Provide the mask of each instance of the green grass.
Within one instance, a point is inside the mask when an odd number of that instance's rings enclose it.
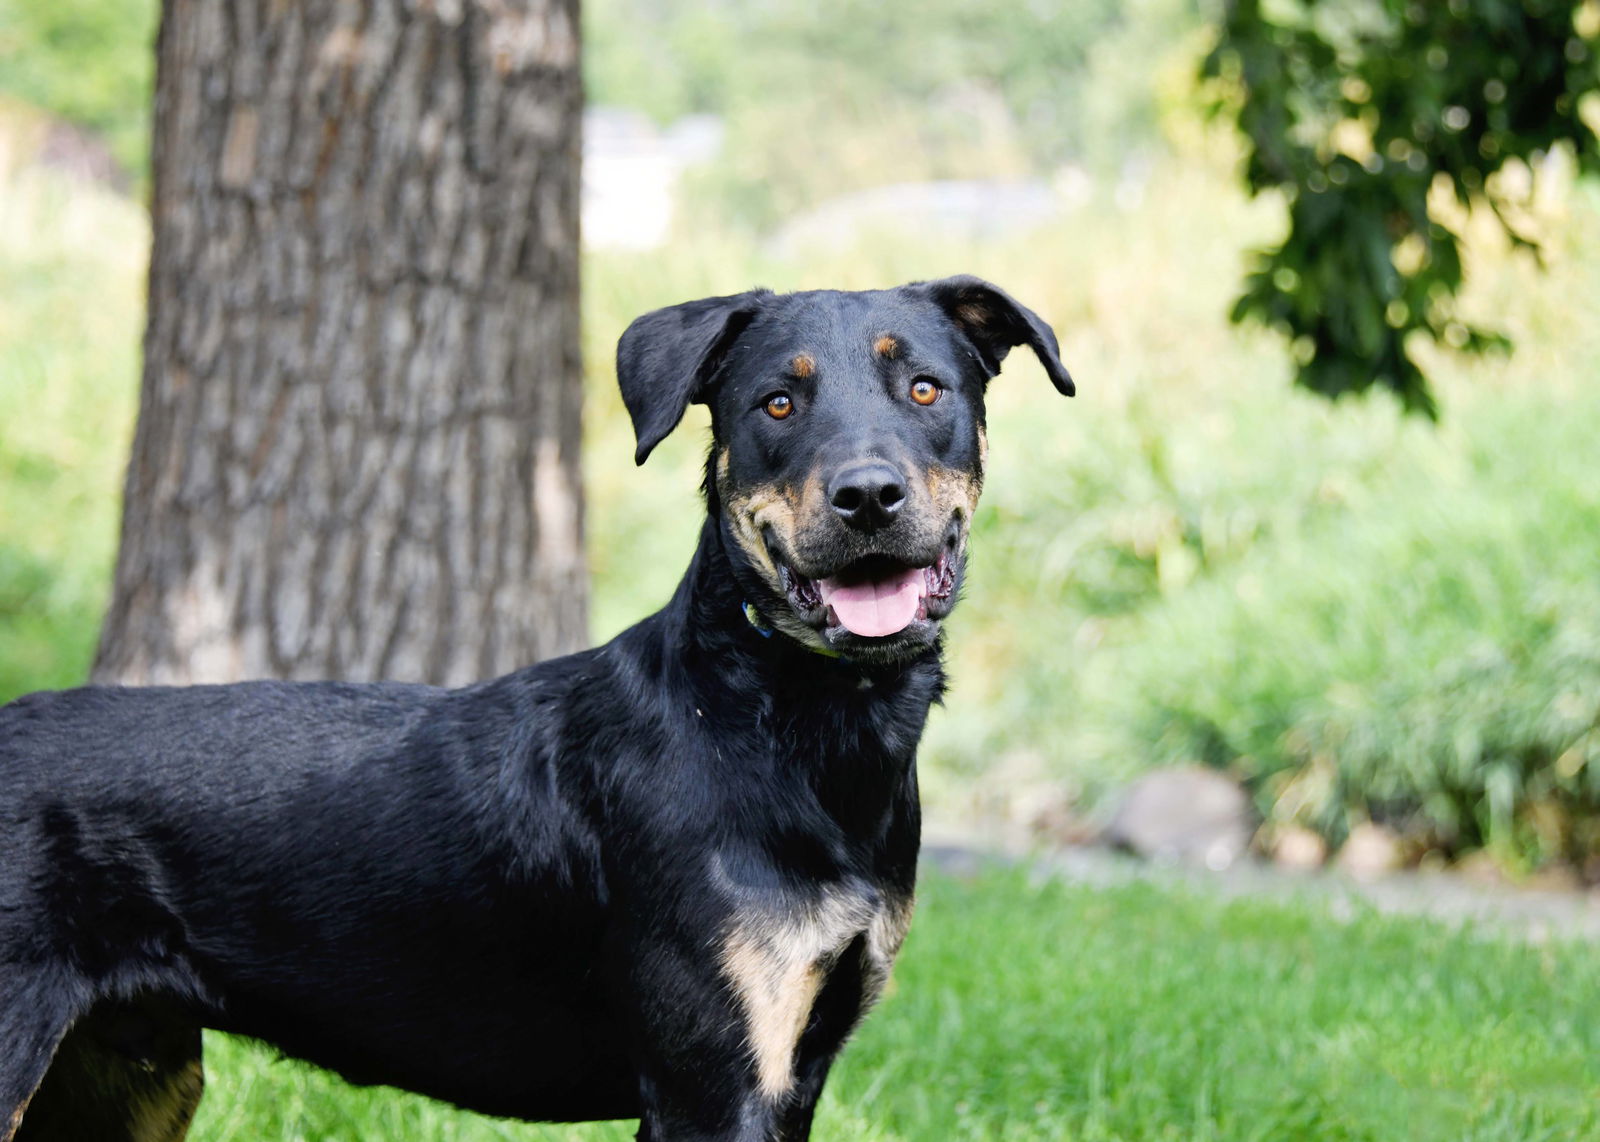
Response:
[[[1033,882],[1014,871],[994,871],[966,881],[930,875],[890,993],[845,1053],[827,1089],[817,1128],[818,1138],[880,1142],[1047,1139],[1086,1142],[1390,1142],[1562,1142],[1600,1136],[1600,965],[1591,947],[1523,945],[1425,922],[1360,914],[1337,923],[1315,906],[1233,902],[1145,885],[1098,889]],[[214,1037],[207,1043],[209,1092],[193,1137],[199,1142],[424,1140],[561,1139],[588,1142],[632,1137],[624,1126],[543,1128],[483,1119],[388,1090],[355,1090],[300,1064],[275,1061],[259,1048]]]

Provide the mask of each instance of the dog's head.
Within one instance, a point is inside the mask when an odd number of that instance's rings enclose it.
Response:
[[[1025,344],[1036,353],[1057,390],[1068,396],[1075,392],[1052,333],[1037,315],[982,279],[959,277],[868,292],[815,291],[781,295],[760,291],[694,301],[652,312],[634,321],[618,344],[618,380],[636,432],[639,464],[678,422],[690,402],[707,403],[712,410],[713,444],[706,489],[741,585],[764,622],[815,649],[871,660],[902,658],[932,644],[955,601],[964,568],[967,535],[982,483],[985,459],[984,392],[1010,348]]]

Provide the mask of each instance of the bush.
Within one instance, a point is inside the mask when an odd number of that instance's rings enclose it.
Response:
[[[148,226],[143,209],[108,192],[37,171],[18,174],[0,169],[0,385],[0,702],[28,690],[71,685],[83,680],[92,657],[115,554],[119,493],[137,399],[140,325]]]
[[[104,135],[120,164],[139,177],[146,171],[154,70],[154,40],[159,11],[159,0],[5,0],[0,5],[0,91]]]
[[[1600,856],[1600,835],[1580,820],[1600,812],[1600,485],[1593,477],[1592,441],[1600,427],[1600,396],[1559,403],[1523,396],[1462,410],[1460,436],[1399,431],[1390,448],[1373,448],[1368,473],[1346,483],[1326,464],[1325,504],[1235,563],[1141,612],[1122,645],[1101,656],[1085,684],[1084,705],[1118,750],[1137,750],[1154,763],[1198,760],[1231,768],[1255,787],[1267,814],[1302,820],[1338,840],[1353,821],[1370,818],[1400,826],[1449,851],[1486,844],[1534,859]]]
[[[958,702],[980,693],[986,716],[939,727],[933,742],[947,768],[975,775],[1005,756],[1034,754],[1038,771],[1063,775],[1089,800],[1152,765],[1195,761],[1229,769],[1252,785],[1266,814],[1310,823],[1337,843],[1353,822],[1376,818],[1450,853],[1486,844],[1523,863],[1600,857],[1600,491],[1592,442],[1600,437],[1595,334],[1581,314],[1599,292],[1600,197],[1590,187],[1557,212],[1564,234],[1547,279],[1488,245],[1477,249],[1470,302],[1513,327],[1524,349],[1513,358],[1440,369],[1448,406],[1442,429],[1408,421],[1391,401],[1333,406],[1291,391],[1259,342],[1217,337],[1188,297],[1218,279],[1214,253],[1190,236],[1157,234],[1168,259],[1149,263],[1138,245],[1123,248],[1127,268],[1099,267],[1097,289],[1113,301],[1067,355],[1089,401],[1109,381],[1116,410],[1073,408],[1065,423],[1008,407],[1012,389],[996,387],[995,458],[971,591],[986,615],[960,634]],[[1193,186],[1154,201],[1143,219],[1213,217],[1237,239],[1244,221]],[[1123,319],[1118,279],[1143,275],[1142,314]],[[1138,343],[1107,346],[1086,369],[1082,342],[1121,336],[1125,319],[1140,331]],[[1188,338],[1186,360],[1168,361],[1168,336]]]

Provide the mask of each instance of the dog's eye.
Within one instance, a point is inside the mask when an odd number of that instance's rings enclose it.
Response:
[[[767,414],[774,419],[780,420],[786,418],[792,414],[794,408],[792,400],[787,394],[777,393],[768,398],[764,407]]]
[[[912,400],[920,405],[926,406],[934,403],[938,400],[942,390],[936,382],[927,378],[918,378],[912,382],[909,392]]]

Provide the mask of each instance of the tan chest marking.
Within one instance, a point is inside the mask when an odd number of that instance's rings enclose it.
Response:
[[[866,959],[864,966],[865,994],[863,998],[863,1012],[877,1001],[888,982],[890,972],[908,931],[914,910],[914,900],[910,897],[890,901],[875,913],[867,930]]]
[[[843,893],[825,896],[808,906],[782,912],[751,908],[740,913],[726,935],[721,950],[721,967],[743,1009],[760,1092],[769,1099],[782,1098],[794,1085],[794,1053],[827,975],[841,955],[858,936],[866,935],[866,1005],[878,998],[909,921],[911,905],[875,907],[861,896]]]

